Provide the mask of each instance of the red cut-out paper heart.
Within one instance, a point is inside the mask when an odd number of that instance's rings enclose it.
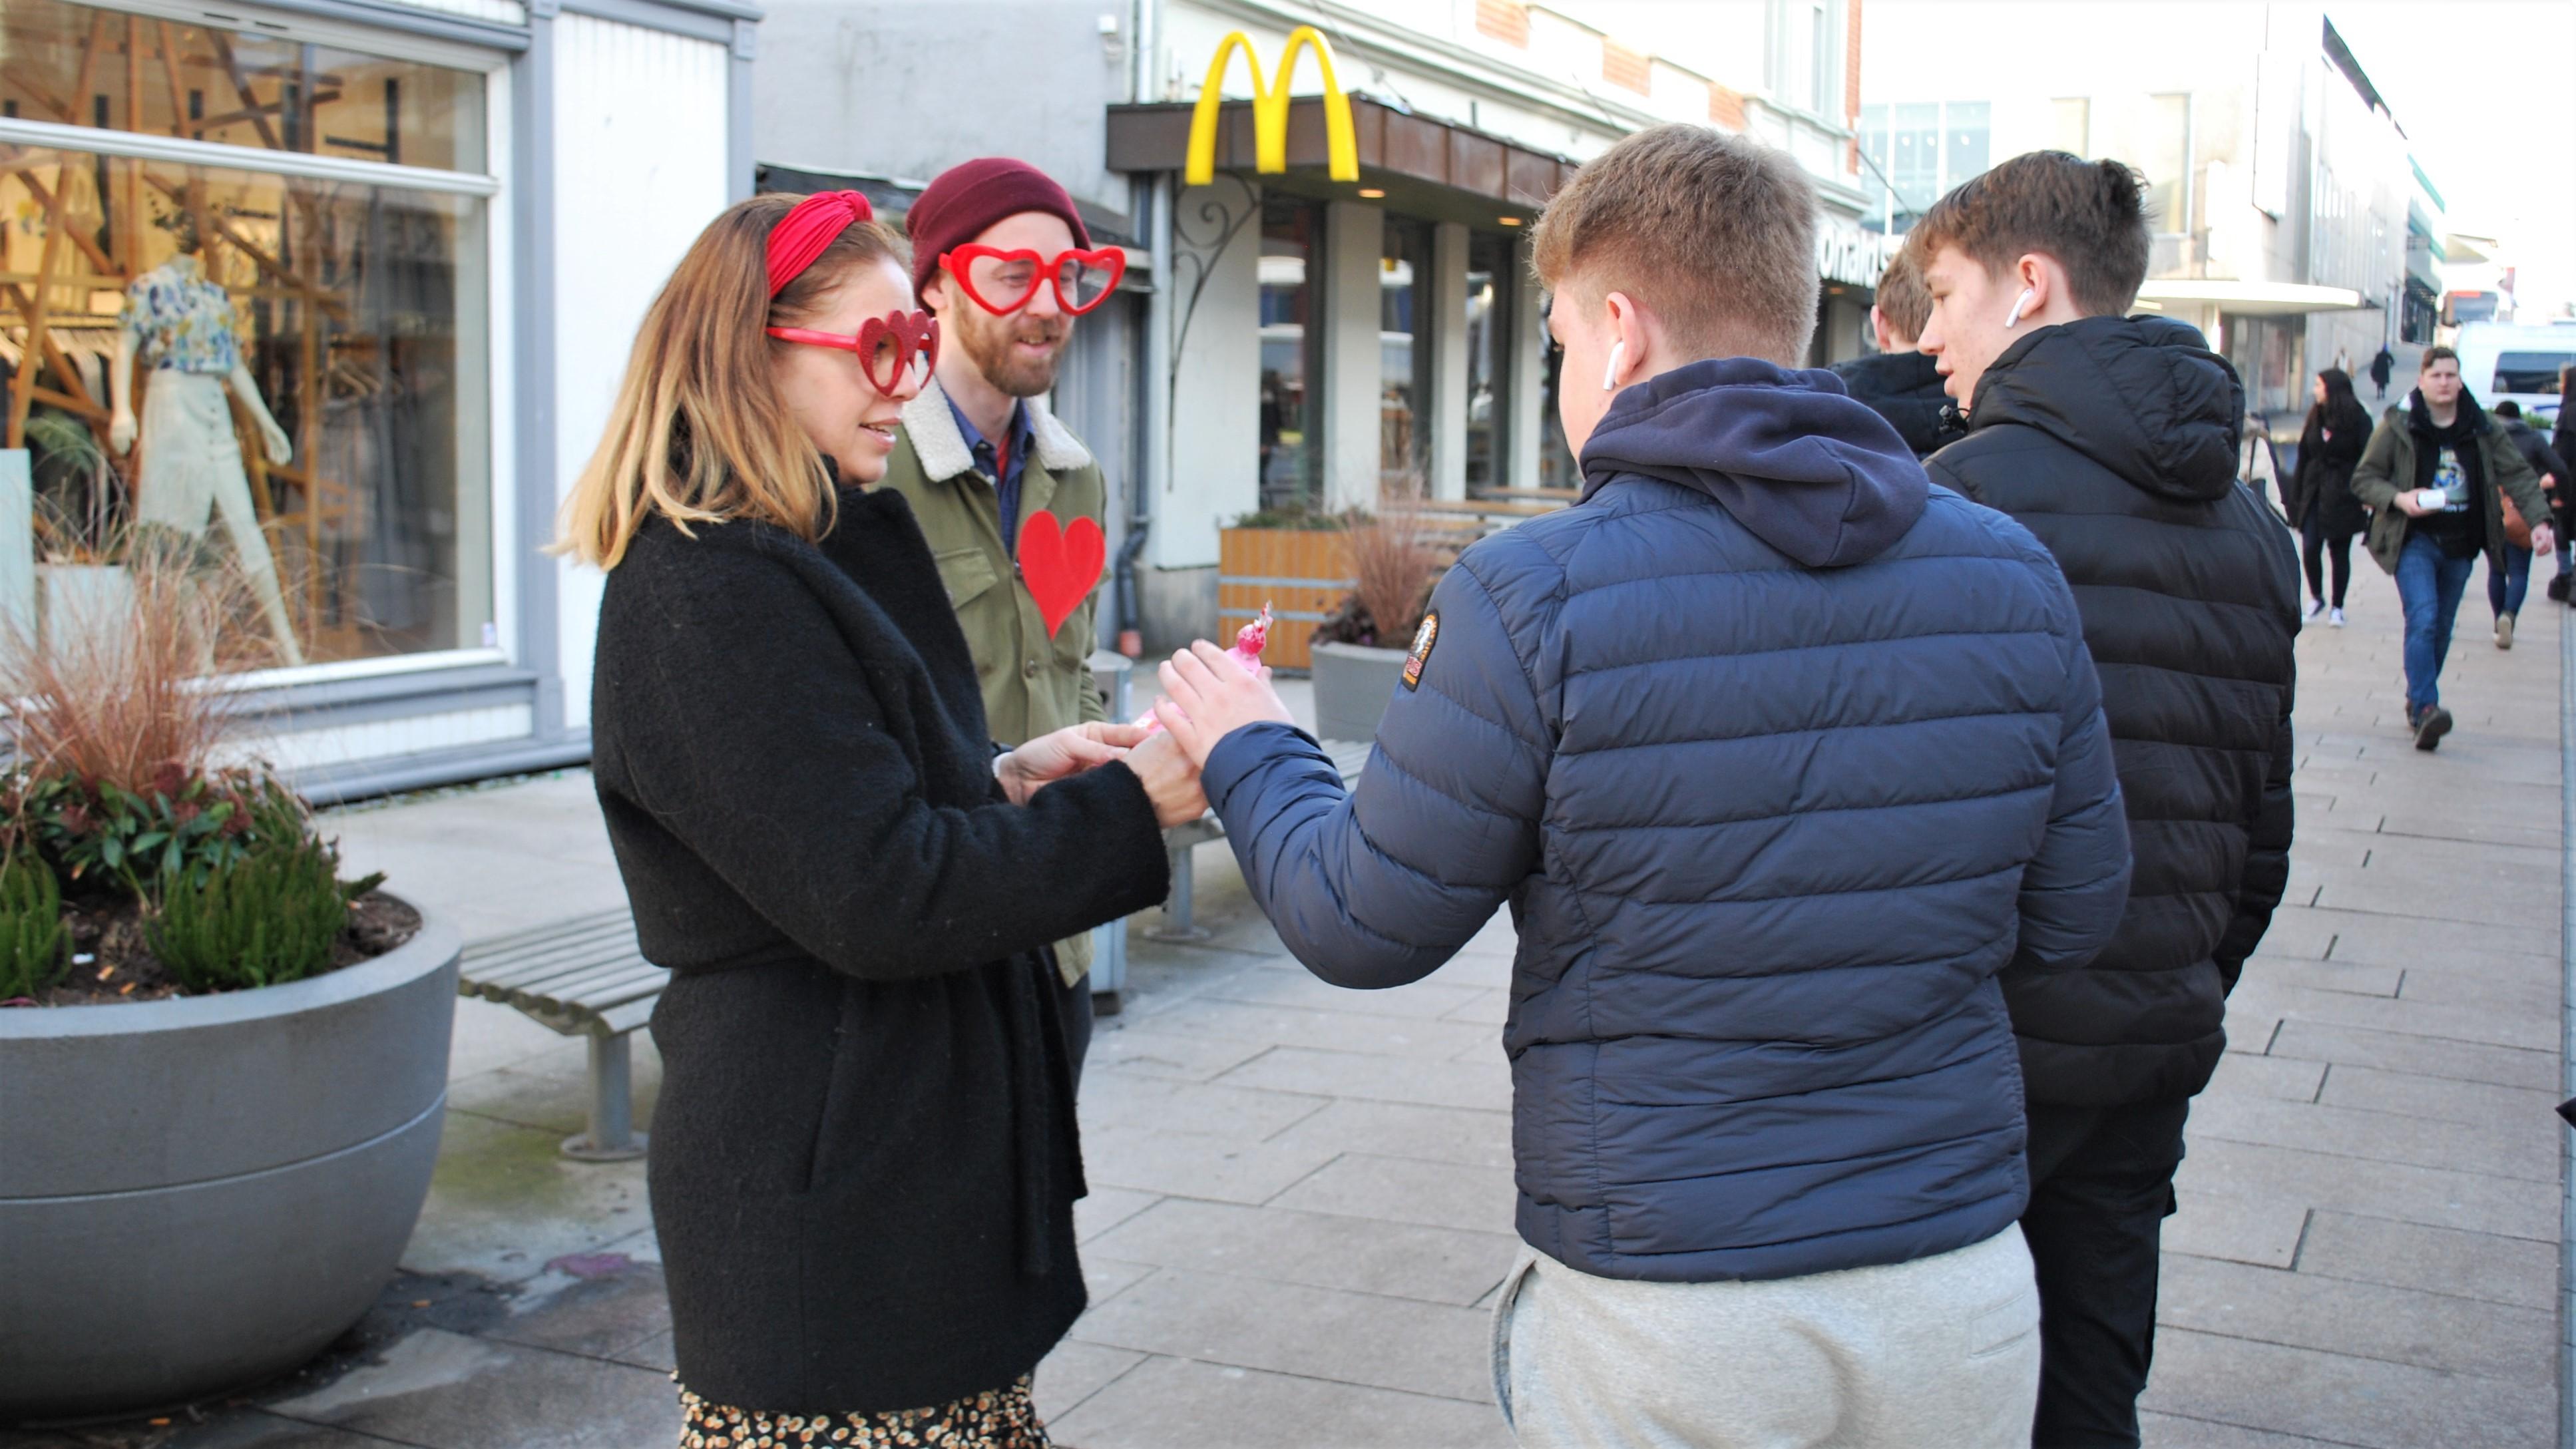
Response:
[[[1068,529],[1051,513],[1043,510],[1032,515],[1019,527],[1018,556],[1021,575],[1045,622],[1051,639],[1099,582],[1105,562],[1105,540],[1100,524],[1087,517],[1077,517]]]

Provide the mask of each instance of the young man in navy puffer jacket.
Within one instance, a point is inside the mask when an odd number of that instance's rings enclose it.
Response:
[[[1561,416],[1586,476],[1581,503],[1474,544],[1440,583],[1354,796],[1259,680],[1204,643],[1165,666],[1163,718],[1197,760],[1254,893],[1294,953],[1331,983],[1391,987],[1433,972],[1508,899],[1521,935],[1505,1049],[1514,1067],[1519,1230],[1529,1246],[1498,1299],[1497,1391],[1524,1444],[1811,1442],[1962,1449],[2026,1444],[2037,1380],[2036,1295],[2017,1220],[2027,1195],[2019,1066],[1997,973],[2079,968],[2109,936],[2127,895],[2129,845],[2094,672],[2069,590],[2044,548],[2013,521],[1930,485],[1897,433],[1823,371],[1798,371],[1816,311],[1812,191],[1787,156],[1701,127],[1669,126],[1631,137],[1588,166],[1551,205],[1534,239],[1564,357]]]

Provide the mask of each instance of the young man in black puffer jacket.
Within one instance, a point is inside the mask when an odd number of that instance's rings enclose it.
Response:
[[[1950,403],[1934,360],[1919,351],[1916,344],[1930,310],[1930,297],[1914,264],[1902,253],[1884,270],[1871,311],[1871,327],[1879,352],[1832,365],[1850,395],[1887,419],[1918,459],[1959,436],[1957,412]]]
[[[1929,476],[2023,522],[2055,556],[2073,589],[2100,676],[2133,838],[2136,883],[2120,928],[2088,972],[2003,978],[2027,1085],[2033,1197],[2024,1219],[2042,1294],[2042,1380],[2034,1443],[2049,1448],[2138,1445],[2136,1405],[2152,1353],[2161,1219],[2170,1214],[2189,1101],[2208,1081],[2224,1044],[2225,997],[2267,926],[2285,885],[2291,836],[2293,641],[2299,626],[2297,560],[2281,521],[2234,477],[2244,398],[2236,375],[2193,328],[2154,317],[2123,318],[2147,271],[2149,237],[2138,174],[2122,164],[2041,151],[2006,161],[1937,202],[1907,241],[1934,303],[1920,346],[1936,359],[1970,431],[1927,461]]]

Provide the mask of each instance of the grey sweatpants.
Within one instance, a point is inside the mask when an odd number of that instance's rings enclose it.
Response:
[[[1682,1284],[1605,1279],[1573,1270],[1526,1248],[1499,1296],[1494,1333],[1494,1383],[1504,1414],[1525,1449],[1954,1449],[2022,1449],[2029,1445],[2039,1374],[2038,1307],[2031,1260],[2017,1224],[1976,1245],[1913,1262],[1766,1281]]]

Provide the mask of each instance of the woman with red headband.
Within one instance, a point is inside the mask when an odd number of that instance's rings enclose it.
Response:
[[[1178,751],[1130,726],[1087,724],[999,753],[987,735],[974,664],[905,500],[859,487],[881,476],[901,405],[917,393],[940,343],[937,323],[916,309],[898,243],[856,193],[755,198],[726,211],[694,244],[646,316],[604,439],[566,505],[562,550],[606,570],[591,707],[595,782],[646,957],[674,971],[651,1024],[665,1067],[647,1174],[672,1307],[687,1445],[1044,1445],[1028,1375],[1085,1306],[1071,1208],[1083,1190],[1069,1063],[1047,944],[1159,902],[1169,883],[1160,831],[1205,809]]]

